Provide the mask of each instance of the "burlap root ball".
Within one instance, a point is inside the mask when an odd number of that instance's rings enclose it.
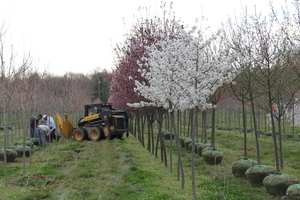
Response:
[[[189,149],[188,146],[191,142],[192,144],[192,139],[190,138],[186,139],[184,141],[184,147],[187,149]]]
[[[283,174],[270,174],[263,179],[263,184],[267,192],[270,196],[276,196],[276,197],[280,196],[284,196],[286,195],[286,191],[289,186],[294,184],[298,184],[299,183],[299,179],[293,175]]]
[[[200,146],[204,143],[200,142],[196,142],[195,145],[195,153],[198,154],[198,148],[197,150],[198,146]]]
[[[19,145],[24,146],[22,145],[29,146],[31,148],[35,147],[34,146],[34,144],[30,138],[29,140],[23,141],[18,144]]]
[[[202,144],[197,144],[196,147],[196,151],[199,156],[202,156],[202,149],[204,149],[206,147],[210,147],[210,144],[206,143],[200,143]]]
[[[246,178],[250,183],[253,186],[258,186],[256,187],[263,186],[263,184],[262,183],[264,178],[270,174],[274,174],[276,171],[275,167],[266,165],[256,165],[246,170],[245,174]]]
[[[196,142],[195,143],[195,152],[197,155],[197,146],[203,144],[203,143],[198,141]]]
[[[185,140],[188,139],[192,139],[189,137],[181,137],[180,140],[180,144],[183,149],[185,146]]]
[[[32,148],[31,148],[28,146],[20,145],[16,147],[16,150],[19,157],[22,157],[23,155],[23,151],[25,152],[25,156],[28,157],[32,154],[33,154],[33,152]]]
[[[15,149],[13,148],[6,148],[6,154],[7,162],[15,162],[15,160],[17,157],[17,153]],[[0,160],[4,161],[4,150],[3,147],[0,151]]]
[[[213,150],[210,150],[203,152],[202,155],[203,158],[206,163],[210,165],[217,165],[221,163],[224,156],[224,155],[221,151]]]
[[[39,142],[38,138],[32,138],[28,140],[31,140],[33,144],[38,146]]]
[[[234,163],[232,167],[232,174],[236,177],[242,178],[246,178],[245,173],[249,168],[254,166],[257,165],[257,161],[254,161],[250,159],[240,159]]]
[[[202,154],[207,151],[221,151],[219,148],[215,147],[207,146],[209,147],[205,147],[201,150],[201,154]]]
[[[197,153],[197,145],[201,144],[201,142],[196,141],[195,144],[195,153]],[[188,147],[188,151],[189,149],[191,153],[192,151],[192,143],[193,142],[189,143]]]
[[[287,189],[286,193],[287,193],[286,199],[289,200],[300,200],[300,184],[292,184],[294,185],[290,185]]]
[[[176,138],[175,137],[175,135],[173,133],[169,132],[164,132],[163,135],[164,140],[170,140],[172,136],[172,139]]]
[[[202,144],[201,142],[196,141],[195,144],[195,152],[197,155],[197,145]],[[189,143],[188,147],[188,151],[189,149],[191,153],[192,151],[192,143]]]

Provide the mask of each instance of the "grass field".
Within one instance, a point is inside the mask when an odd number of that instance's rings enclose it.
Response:
[[[32,200],[37,199],[79,199],[130,200],[141,199],[154,200],[163,199],[185,200],[192,199],[191,164],[191,153],[183,147],[182,152],[185,174],[185,189],[181,190],[181,181],[177,179],[177,149],[173,146],[173,163],[167,167],[157,158],[144,148],[134,136],[131,135],[123,140],[102,140],[98,142],[87,141],[79,142],[69,139],[64,139],[45,148],[34,147],[34,152],[32,157],[26,159],[25,165],[22,158],[17,158],[16,163],[9,163],[7,167],[8,177],[8,187],[5,189],[4,180],[3,162],[1,162],[0,176],[2,184],[0,184],[0,199]],[[216,138],[216,145],[225,154],[222,164],[215,166],[207,165],[200,156],[196,155],[196,191],[197,199],[201,199],[258,200],[275,199],[267,194],[264,187],[252,187],[246,180],[234,177],[231,172],[231,167],[236,160],[243,157],[243,138],[241,133],[217,131]],[[280,172],[290,174],[300,177],[300,168],[299,143],[288,140],[283,143],[284,149],[284,169]],[[275,165],[272,137],[260,137],[262,164],[269,165]],[[251,159],[256,159],[254,136],[249,133],[248,142],[248,152]],[[166,141],[168,151],[170,141]],[[172,165],[172,173],[169,172]]]

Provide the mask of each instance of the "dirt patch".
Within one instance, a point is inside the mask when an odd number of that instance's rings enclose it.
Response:
[[[39,186],[44,184],[46,179],[45,177],[37,174],[31,174],[33,175],[28,175],[24,176],[20,179],[10,180],[8,184],[11,185],[23,187],[32,186]]]
[[[296,149],[292,149],[289,151],[294,152],[299,151]]]

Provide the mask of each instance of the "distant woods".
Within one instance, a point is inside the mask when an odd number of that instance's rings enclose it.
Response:
[[[33,72],[28,69],[23,72],[15,73],[11,76],[7,77],[1,77],[1,100],[6,106],[6,112],[28,112],[26,111],[41,113],[48,111],[72,112],[76,110],[78,111],[82,109],[84,104],[96,102],[100,102],[99,97],[102,102],[107,102],[109,89],[109,83],[111,74],[105,71],[101,72],[95,72],[94,74],[88,75],[68,73],[62,76],[54,76],[47,74],[38,74],[37,72]]]

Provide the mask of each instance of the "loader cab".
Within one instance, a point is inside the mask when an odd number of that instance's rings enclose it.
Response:
[[[95,107],[90,107],[92,108],[88,108],[88,113],[87,111],[88,115],[89,116],[90,116],[98,113],[98,109]]]
[[[107,110],[113,110],[112,105],[111,103],[102,103],[101,106],[102,109]]]
[[[84,106],[85,108],[85,116],[88,116],[100,113],[103,111],[101,110],[113,110],[112,105],[113,104],[107,103],[102,103],[100,104],[89,104]]]

